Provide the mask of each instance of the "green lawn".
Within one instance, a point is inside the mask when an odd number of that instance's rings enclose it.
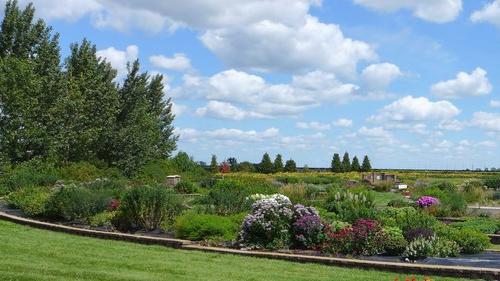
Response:
[[[351,269],[311,264],[304,264],[237,256],[206,253],[172,249],[159,246],[150,246],[114,241],[82,237],[36,229],[7,222],[0,220],[0,280],[173,280],[281,280],[285,281],[300,280],[384,280],[393,281],[398,274],[383,272]],[[442,278],[438,277],[431,280],[459,280],[455,278]],[[417,280],[423,280],[422,276]]]
[[[392,200],[401,199],[401,200],[406,198],[399,193],[393,192],[373,192],[374,198],[374,202],[377,207],[386,207],[388,203]]]

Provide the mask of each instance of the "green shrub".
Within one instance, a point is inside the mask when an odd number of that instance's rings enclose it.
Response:
[[[176,184],[174,188],[177,192],[181,193],[188,194],[196,193],[198,190],[197,186],[193,183],[189,181],[185,180],[183,180]]]
[[[8,195],[7,200],[8,204],[13,207],[19,209],[28,216],[33,217],[42,216],[46,211],[46,204],[49,199],[50,195],[50,191],[48,188],[40,187],[23,187],[13,192]]]
[[[79,162],[75,163],[71,163],[60,168],[62,178],[68,180],[82,181],[83,182],[90,181],[103,176],[103,172],[95,166],[87,162]]]
[[[464,197],[465,200],[470,203],[481,202],[485,200],[487,195],[486,194],[485,186],[482,181],[476,180],[466,180],[460,187],[463,193]]]
[[[454,241],[453,241],[443,238],[438,237],[433,239],[432,244],[432,248],[430,254],[432,256],[444,258],[451,257],[455,257],[459,256],[460,252],[460,248],[459,244]]]
[[[111,228],[113,227],[113,223],[112,223],[117,213],[116,211],[106,211],[99,213],[89,218],[89,224],[94,227],[107,227]]]
[[[220,180],[215,185],[208,193],[200,199],[200,203],[205,204],[209,213],[221,215],[228,215],[235,214],[247,211],[250,209],[251,202],[246,198],[253,194],[274,194],[270,191],[277,191],[277,188],[273,187],[271,184],[257,181],[255,186],[248,185],[246,181],[232,180]]]
[[[216,216],[218,215],[187,213],[176,218],[174,226],[175,234],[177,238],[192,240],[195,241],[217,239],[221,238],[227,241],[232,241],[236,239],[241,221],[242,221],[242,215],[238,215],[230,217]]]
[[[331,212],[334,212],[339,220],[348,222],[352,223],[361,218],[376,218],[375,206],[371,194],[362,192],[360,193],[352,193],[348,191],[343,190],[338,192],[331,192],[325,202],[324,208]]]
[[[472,229],[464,228],[454,233],[452,240],[458,243],[463,253],[469,254],[473,254],[478,253],[482,251],[487,248],[490,244],[490,240],[487,235]]]
[[[121,228],[136,227],[147,230],[151,230],[158,229],[164,221],[173,221],[175,217],[182,211],[182,201],[179,195],[161,186],[152,187],[146,186],[141,186],[130,189],[123,195],[119,209],[119,222],[123,224],[118,226]],[[129,225],[122,225],[128,221]]]
[[[484,179],[484,183],[488,188],[496,190],[500,190],[500,176],[496,175],[498,176],[491,176]]]
[[[412,207],[408,207],[398,208],[389,207],[382,210],[378,212],[378,218],[384,226],[392,226],[401,228],[405,232],[410,229],[419,228],[431,228],[439,222],[435,218],[423,212],[419,211]]]
[[[394,199],[390,201],[389,201],[387,205],[389,207],[401,208],[404,207],[411,207],[415,205],[415,204],[405,199]]]
[[[50,163],[44,162],[40,160],[31,160],[20,164],[10,170],[6,171],[0,180],[0,185],[5,187],[9,192],[14,191],[22,187],[41,186],[52,186],[60,177],[58,170]]]
[[[459,229],[466,228],[470,228],[486,234],[494,234],[500,231],[500,220],[491,219],[487,218],[473,218],[463,222],[457,222],[450,224],[452,226]]]
[[[408,245],[408,243],[405,239],[403,235],[403,233],[401,229],[397,227],[385,227],[383,229],[385,237],[384,242],[384,250],[387,255],[401,255],[405,250]]]
[[[83,185],[72,184],[68,185],[60,184],[51,195],[47,203],[46,211],[46,215],[51,218],[58,219],[63,219],[67,221],[86,219],[107,209],[109,203],[113,197],[112,191],[106,190],[88,189]]]

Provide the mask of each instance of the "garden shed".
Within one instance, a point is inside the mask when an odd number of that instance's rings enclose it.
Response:
[[[172,187],[178,184],[181,180],[181,176],[179,175],[170,175],[166,177],[166,182],[165,180],[166,185]]]

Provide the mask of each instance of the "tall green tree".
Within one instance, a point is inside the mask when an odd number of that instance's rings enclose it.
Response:
[[[347,152],[345,152],[343,156],[342,163],[342,171],[345,172],[350,172],[351,170],[351,166],[349,153]]]
[[[365,155],[363,161],[361,169],[364,172],[368,172],[372,170],[371,164],[369,159],[367,155]]]
[[[79,44],[71,44],[70,49],[70,56],[65,60],[66,78],[68,84],[67,95],[58,102],[57,114],[61,117],[59,126],[61,130],[58,134],[58,148],[64,160],[73,161],[78,161],[96,159],[107,159],[111,158],[110,152],[117,149],[125,149],[119,154],[125,154],[131,152],[124,147],[117,147],[115,143],[110,143],[114,138],[114,132],[119,105],[119,98],[117,88],[113,81],[116,76],[116,72],[110,64],[96,55],[96,46],[85,39]],[[129,91],[128,85],[123,87]],[[121,162],[117,165],[123,166]]]
[[[175,148],[175,143],[178,137],[173,134],[172,123],[174,116],[171,112],[171,103],[168,98],[164,103],[163,94],[163,85],[161,82],[162,76],[150,77],[147,72],[140,73],[140,66],[138,60],[129,65],[128,75],[118,93],[119,103],[111,146],[109,149],[112,153],[111,157],[114,163],[128,175],[132,175],[139,167],[152,160],[159,158],[167,158]]]
[[[340,155],[337,153],[335,153],[331,162],[331,171],[334,172],[341,172],[343,171],[342,166],[342,164],[340,159]]]
[[[351,167],[351,171],[355,171],[357,172],[361,171],[361,168],[359,160],[357,157],[358,156],[354,156],[352,160]]]
[[[274,172],[282,172],[284,167],[284,166],[281,154],[277,154],[275,159],[274,162]]]
[[[58,38],[58,34],[53,34],[51,28],[46,26],[43,20],[34,20],[35,8],[30,4],[22,11],[18,6],[17,1],[6,1],[5,12],[1,25],[0,38],[0,145],[3,156],[13,162],[24,161],[34,157],[47,157],[54,142],[52,137],[55,127],[53,108],[56,101],[64,89],[60,64],[60,54]]]
[[[268,153],[265,153],[263,156],[261,161],[259,165],[259,172],[262,173],[266,174],[273,173],[274,169],[274,166]]]
[[[212,155],[211,159],[210,170],[213,173],[217,173],[219,171],[216,155]]]
[[[285,172],[295,172],[297,171],[296,162],[294,160],[290,159],[286,161],[285,166],[284,168]]]

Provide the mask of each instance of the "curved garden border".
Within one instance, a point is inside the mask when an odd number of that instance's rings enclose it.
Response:
[[[500,280],[500,269],[437,265],[374,261],[344,258],[312,256],[271,252],[241,250],[215,247],[208,247],[199,245],[187,240],[153,237],[92,230],[79,228],[38,221],[8,214],[4,212],[0,212],[0,219],[9,221],[38,228],[67,233],[104,239],[119,240],[145,244],[152,244],[187,250],[195,250],[215,253],[239,255],[306,263],[312,263],[369,269],[373,269],[410,274],[434,275],[458,277],[479,278],[490,280]]]

